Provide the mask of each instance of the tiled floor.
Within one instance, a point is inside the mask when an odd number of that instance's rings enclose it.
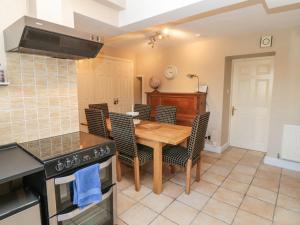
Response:
[[[170,174],[168,169],[164,167],[164,189],[162,195],[157,195],[152,192],[152,170],[151,163],[142,169],[141,174],[142,189],[137,193],[134,188],[133,175],[132,169],[124,166],[122,167],[123,179],[118,185],[118,224],[123,225],[177,225],[224,225],[228,224],[239,225],[300,225],[300,173],[270,166],[263,164],[264,153],[235,148],[230,148],[221,154],[203,152],[201,168],[201,181],[197,182],[193,181],[190,195],[184,194],[185,171],[178,169],[175,174]],[[193,169],[193,178],[196,172]]]

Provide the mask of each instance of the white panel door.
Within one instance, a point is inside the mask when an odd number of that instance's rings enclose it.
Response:
[[[269,124],[270,106],[272,92],[273,76],[273,57],[260,57],[262,58],[241,59],[233,60],[232,67],[232,90],[231,107],[232,105],[231,116],[230,145],[253,150],[263,151],[265,152],[267,148],[268,128]]]

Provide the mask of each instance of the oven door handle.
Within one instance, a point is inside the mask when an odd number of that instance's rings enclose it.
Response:
[[[56,178],[54,179],[54,183],[55,185],[59,185],[69,183],[75,180],[75,175],[73,174],[68,176]],[[110,159],[100,164],[99,165],[100,169],[103,169],[107,167],[112,164],[112,158],[110,158]]]
[[[59,215],[57,215],[57,221],[59,222],[69,220],[79,215],[89,209],[95,206],[96,204],[94,203],[92,204],[91,204],[82,209],[78,208],[68,213],[63,214]],[[102,198],[101,202],[105,200],[110,197],[113,192],[113,188],[115,188],[112,186],[109,191],[102,195]]]

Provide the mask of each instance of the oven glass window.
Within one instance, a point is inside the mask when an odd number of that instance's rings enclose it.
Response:
[[[100,203],[91,208],[72,218],[62,221],[58,222],[58,225],[111,225],[114,223],[113,208],[113,194],[111,194],[111,196],[104,200]]]
[[[62,184],[58,185],[55,186],[56,202],[56,208],[58,213],[72,206],[73,204],[73,186],[72,182]],[[105,189],[113,184],[112,177],[112,164],[102,169],[101,168],[100,174],[101,182],[101,186],[102,190]]]

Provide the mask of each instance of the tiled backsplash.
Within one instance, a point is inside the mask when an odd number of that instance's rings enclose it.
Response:
[[[78,107],[76,66],[75,61],[51,58],[47,57],[14,53],[7,54],[7,64],[6,75],[10,84],[9,86],[0,86],[0,145],[12,142],[22,142],[77,131],[79,130]]]

